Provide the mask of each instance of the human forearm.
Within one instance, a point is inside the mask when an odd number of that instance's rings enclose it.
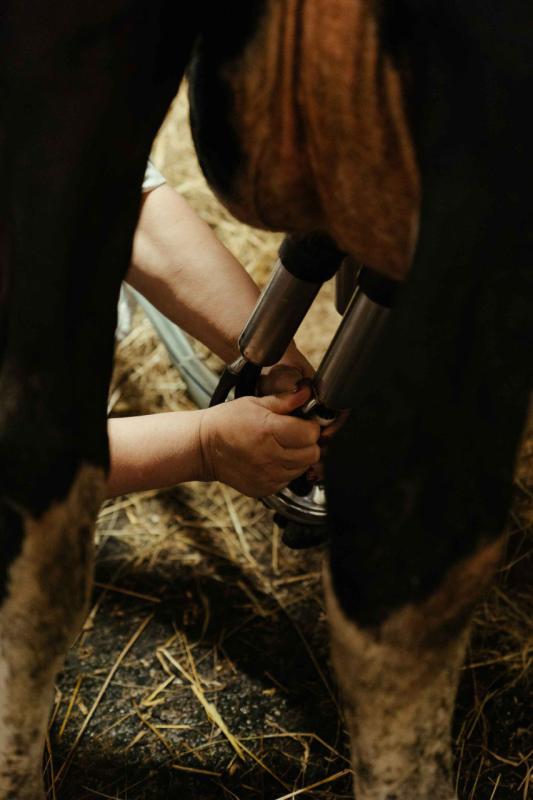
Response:
[[[255,284],[231,253],[220,243],[207,224],[200,219],[181,196],[168,186],[164,185],[145,195],[133,247],[132,262],[126,279],[168,317],[206,345],[227,363],[238,356],[236,345],[238,337],[255,303],[259,293]]]
[[[182,482],[204,479],[200,435],[201,410],[152,414],[143,416],[109,419],[108,426],[111,466],[107,488],[108,497],[131,492],[171,486]]]

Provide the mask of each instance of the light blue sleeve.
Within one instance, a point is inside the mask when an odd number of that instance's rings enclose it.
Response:
[[[152,190],[166,183],[165,179],[155,167],[151,159],[149,159],[146,168],[142,186],[142,191],[145,192]]]

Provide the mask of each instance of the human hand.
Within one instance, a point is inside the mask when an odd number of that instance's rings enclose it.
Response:
[[[317,441],[320,435],[320,426],[316,422],[303,420],[289,415],[309,399],[310,391],[307,386],[295,391],[281,395],[260,398],[244,397],[203,411],[200,427],[200,438],[204,480],[218,480],[231,486],[246,495],[254,497],[263,497],[278,491],[304,472],[321,457]]]
[[[308,480],[313,483],[324,480],[324,460],[327,454],[329,444],[332,438],[335,436],[345,423],[350,413],[350,410],[342,410],[331,424],[321,428],[321,433],[318,442],[320,449],[320,460],[311,466],[307,473]]]
[[[291,344],[284,355],[277,364],[263,371],[258,386],[258,394],[261,396],[294,391],[298,384],[303,378],[308,379],[312,378],[315,371],[304,355],[300,352],[294,343]]]

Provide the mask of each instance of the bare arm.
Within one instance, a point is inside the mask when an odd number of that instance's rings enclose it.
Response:
[[[127,277],[128,282],[170,319],[204,344],[228,364],[238,357],[237,340],[258,298],[259,290],[244,268],[217,238],[210,228],[175,190],[165,184],[143,194],[141,213],[134,240],[131,264]],[[312,368],[292,342],[281,362],[299,370],[304,376],[309,377],[314,373]],[[272,385],[266,384],[266,390],[272,390]]]
[[[309,389],[294,393],[294,386],[301,374],[309,375],[313,370],[292,344],[283,361],[299,370],[274,371],[266,378],[264,390],[272,392],[292,391],[290,398],[244,398],[217,408],[191,412],[176,412],[109,420],[111,470],[108,480],[108,496],[139,490],[161,488],[192,480],[220,480],[248,495],[263,496],[279,489],[319,458],[317,425],[285,416],[305,401]],[[237,358],[237,339],[258,297],[258,289],[243,268],[179,194],[165,184],[145,194],[133,248],[132,260],[127,280],[168,317],[204,343],[228,363]],[[287,447],[279,446],[285,435]]]
[[[200,416],[203,411],[180,411],[125,418],[113,418],[108,421],[111,467],[107,485],[107,495],[112,496],[137,491],[168,487],[182,482],[204,479],[200,440]]]
[[[206,223],[198,217],[179,194],[166,184],[144,194],[141,212],[133,246],[132,262],[126,279],[168,317],[206,345],[226,362],[230,362],[238,356],[236,344],[239,335],[258,297],[258,289],[241,265],[219,241]]]
[[[299,475],[320,457],[317,441],[321,430],[317,423],[292,417],[290,413],[309,398],[309,388],[304,388],[281,395],[258,398],[246,397],[210,409],[152,414],[146,416],[110,419],[108,423],[111,463],[107,492],[109,496],[154,488],[161,488],[192,480],[219,480],[248,495],[258,497],[273,493]]]

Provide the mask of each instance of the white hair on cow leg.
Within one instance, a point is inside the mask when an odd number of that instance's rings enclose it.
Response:
[[[336,598],[329,569],[325,570],[325,597],[331,633],[333,666],[344,698],[346,719],[351,740],[355,798],[359,800],[456,800],[452,771],[451,726],[460,668],[463,661],[468,637],[468,621],[471,609],[493,573],[501,554],[501,540],[481,548],[474,555],[453,567],[431,597],[417,606],[406,606],[394,612],[376,629],[362,628],[344,614]]]
[[[0,800],[40,800],[44,798],[41,772],[43,748],[52,698],[53,683],[67,649],[82,623],[90,595],[93,559],[93,526],[104,492],[105,478],[103,469],[83,464],[79,469],[68,496],[60,502],[56,502],[38,519],[22,512],[23,532],[22,550],[8,569],[7,594],[0,607]]]
[[[333,664],[343,696],[346,721],[351,740],[355,798],[362,800],[456,800],[451,781],[450,725],[456,691],[458,671],[464,655],[466,637],[465,633],[443,650],[423,654],[401,644],[402,613],[387,621],[378,633],[362,629],[344,615],[333,592],[330,577],[326,574],[326,600],[331,631]]]

